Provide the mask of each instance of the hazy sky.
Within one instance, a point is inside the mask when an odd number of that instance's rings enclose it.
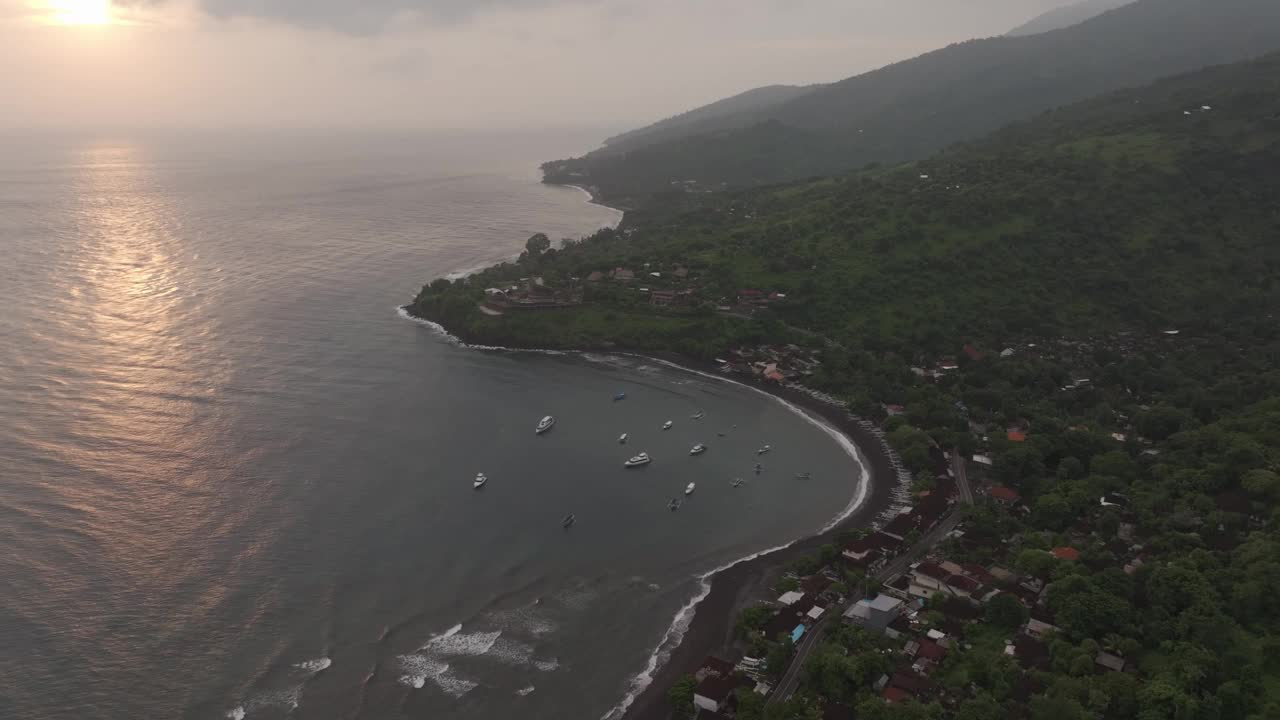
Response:
[[[956,41],[1002,33],[1063,0],[113,0],[0,0],[0,127],[294,127],[489,128],[570,126],[619,129],[639,125],[755,86],[774,83],[809,83],[835,80]]]

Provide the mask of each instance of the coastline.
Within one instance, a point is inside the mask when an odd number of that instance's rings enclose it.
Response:
[[[567,355],[593,352],[642,358],[715,379],[735,383],[773,397],[826,430],[844,437],[854,448],[860,476],[853,478],[855,494],[852,508],[846,508],[828,526],[777,548],[765,549],[702,575],[705,590],[683,607],[651,654],[650,665],[628,679],[629,686],[619,704],[605,713],[601,720],[667,720],[671,714],[666,692],[680,677],[695,672],[707,655],[732,650],[734,621],[738,612],[749,604],[773,598],[764,591],[782,570],[798,558],[815,551],[845,530],[872,525],[896,505],[897,482],[891,456],[882,442],[843,407],[795,388],[723,376],[714,364],[670,353],[645,353],[616,348],[588,348],[569,351],[511,347],[472,345],[452,334],[440,324],[415,315],[408,305],[398,308],[400,316],[426,326],[459,345],[479,350]],[[674,634],[680,635],[671,647],[666,647]]]
[[[544,179],[542,183],[550,186],[572,188],[580,191],[588,196],[588,203],[617,212],[620,216],[614,227],[616,227],[622,223],[625,218],[627,211],[626,209],[607,204],[603,200],[594,190],[586,186],[572,183],[564,183],[548,182]]]

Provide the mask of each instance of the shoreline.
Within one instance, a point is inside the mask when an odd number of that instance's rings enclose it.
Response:
[[[607,204],[603,200],[598,194],[591,189],[582,185],[571,183],[565,183],[547,182],[544,178],[541,182],[546,185],[556,187],[563,187],[576,189],[588,196],[588,203],[594,205],[619,213],[619,217],[617,222],[613,227],[617,227],[622,224],[628,211],[626,209]]]
[[[840,435],[852,445],[860,474],[854,480],[854,499],[827,526],[781,546],[760,551],[698,576],[705,589],[682,607],[650,655],[650,663],[628,679],[629,685],[622,700],[603,715],[601,720],[668,720],[671,714],[666,692],[680,677],[695,672],[707,655],[722,653],[733,645],[733,627],[738,611],[755,600],[782,569],[801,556],[813,552],[847,529],[871,526],[897,504],[897,474],[886,446],[845,408],[792,387],[772,385],[724,376],[714,364],[670,353],[647,353],[614,348],[562,350],[475,345],[465,342],[438,323],[415,315],[407,304],[397,309],[400,316],[428,327],[462,347],[480,350],[568,355],[600,353],[649,359],[684,371],[739,385],[766,394],[828,431]],[[676,633],[680,636],[670,648],[665,647]]]

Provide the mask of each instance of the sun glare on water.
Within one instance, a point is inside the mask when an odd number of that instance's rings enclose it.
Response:
[[[67,25],[104,25],[112,22],[111,0],[45,0],[45,7],[49,14],[50,19],[55,23]]]

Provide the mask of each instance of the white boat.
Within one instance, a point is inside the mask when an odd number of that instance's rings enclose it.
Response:
[[[707,448],[704,444],[699,443],[692,447],[690,451],[690,455],[699,455],[705,452]]]
[[[554,425],[556,421],[553,416],[548,415],[539,422],[535,429],[536,434],[542,434],[551,429]]]
[[[765,445],[757,450],[757,455],[762,455],[767,453],[771,451],[771,445]]]
[[[669,430],[673,425],[673,421],[668,420],[662,427],[663,430]]]
[[[696,488],[696,483],[690,482],[687,486],[685,490],[685,496],[692,495]]]
[[[637,455],[627,460],[624,464],[624,466],[629,468],[642,466],[651,463],[651,458],[644,452],[642,452]]]
[[[617,441],[621,444],[626,444],[628,440],[628,433],[622,433]]]
[[[487,476],[483,473],[478,473],[473,483],[473,489],[480,489],[488,480]]]

